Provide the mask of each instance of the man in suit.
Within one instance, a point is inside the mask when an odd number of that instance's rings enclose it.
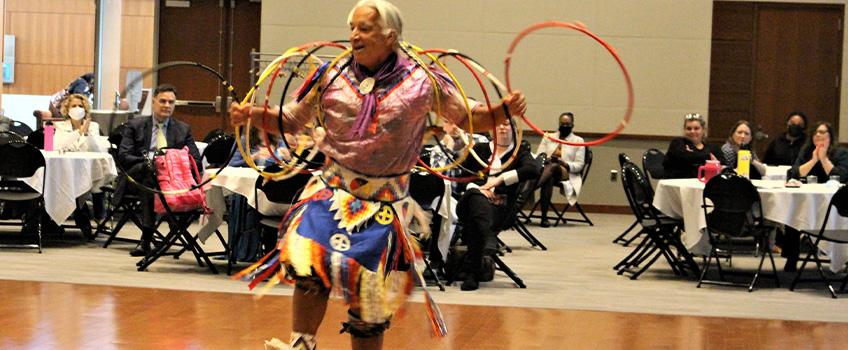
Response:
[[[537,179],[541,173],[541,165],[531,154],[529,145],[525,143],[515,145],[512,128],[509,120],[496,127],[497,156],[492,165],[492,169],[485,178],[468,184],[465,192],[459,200],[456,209],[457,217],[466,224],[462,234],[462,239],[468,246],[462,269],[467,275],[461,286],[461,291],[476,290],[479,286],[483,258],[496,252],[498,247],[496,227],[504,219],[510,207],[514,205],[520,183],[527,180]],[[493,155],[494,141],[475,145],[473,150],[484,160],[489,160]],[[479,171],[484,168],[472,157],[468,157],[463,166],[472,171]],[[504,169],[500,169],[502,164],[506,164],[515,151],[514,147],[519,147],[515,160]]]
[[[118,152],[118,160],[128,176],[149,187],[155,187],[155,181],[152,177],[151,160],[158,149],[166,147],[180,149],[187,146],[190,154],[198,165],[198,169],[202,169],[200,155],[188,125],[172,117],[176,100],[176,89],[171,84],[161,84],[155,90],[152,104],[153,110],[153,115],[149,117],[145,116],[135,118],[128,122]],[[130,256],[146,256],[151,250],[151,242],[154,231],[155,218],[153,193],[143,191],[139,191],[141,199],[142,223],[142,237],[137,247],[130,251]],[[122,177],[116,189],[116,197],[119,201],[127,185],[126,177]],[[128,186],[135,188],[134,184]]]

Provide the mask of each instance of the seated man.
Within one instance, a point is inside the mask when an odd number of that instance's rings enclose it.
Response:
[[[479,287],[483,257],[496,253],[498,246],[495,229],[516,199],[515,195],[520,182],[539,178],[541,171],[541,166],[535,160],[528,145],[515,145],[510,120],[497,127],[497,154],[492,165],[492,169],[486,178],[468,184],[465,192],[460,199],[456,209],[458,218],[465,223],[462,239],[468,247],[462,269],[467,275],[461,286],[462,291],[475,290]],[[494,142],[475,145],[474,149],[482,160],[488,160],[493,156]],[[484,167],[472,157],[468,157],[463,165],[471,171],[481,171]],[[499,169],[511,158],[515,147],[519,147],[516,157],[506,169]]]
[[[149,117],[144,116],[133,119],[127,123],[118,152],[118,160],[128,176],[148,187],[155,187],[151,172],[151,164],[150,160],[158,149],[166,147],[173,148],[182,148],[187,146],[199,169],[202,169],[201,158],[188,125],[172,117],[176,100],[176,89],[171,84],[161,84],[155,90],[152,104],[153,115]],[[146,256],[151,250],[151,242],[154,230],[155,221],[154,204],[154,194],[149,192],[139,191],[141,199],[142,223],[142,235],[141,240],[137,247],[130,251],[130,256]],[[113,202],[118,203],[127,185],[126,177],[121,177],[117,186]]]

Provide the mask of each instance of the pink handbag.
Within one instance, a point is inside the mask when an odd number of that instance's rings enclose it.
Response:
[[[156,156],[154,161],[157,172],[157,180],[161,190],[165,192],[164,197],[171,212],[185,212],[203,209],[206,213],[211,212],[206,206],[205,194],[200,187],[190,191],[170,194],[167,192],[187,189],[197,184],[195,180],[195,174],[199,179],[199,173],[195,162],[188,152],[188,147],[180,149],[166,149],[164,155]],[[167,213],[161,199],[162,195],[155,196],[154,209],[156,213],[163,214]]]

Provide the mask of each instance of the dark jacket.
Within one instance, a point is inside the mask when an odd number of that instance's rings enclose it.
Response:
[[[152,116],[142,116],[131,120],[127,123],[118,151],[118,161],[123,171],[133,172],[133,166],[146,162],[152,135]],[[194,159],[200,172],[203,171],[200,155],[191,133],[190,127],[185,123],[171,117],[166,130],[167,147],[180,148],[187,146],[190,154]],[[116,184],[115,191],[112,201],[114,205],[120,203],[127,186],[127,176],[120,176]],[[144,170],[132,175],[135,180],[150,186],[148,182],[143,177],[150,174],[148,170]]]
[[[510,171],[516,171],[519,181],[511,185],[507,185],[503,183],[495,188],[494,193],[502,195],[507,195],[507,205],[511,205],[515,198],[515,194],[521,182],[532,179],[537,179],[540,177],[542,168],[541,161],[534,158],[531,152],[529,143],[522,141],[515,159],[509,166],[498,174]],[[487,161],[492,155],[491,142],[474,145],[474,150],[482,160]],[[463,166],[467,169],[477,172],[484,168],[477,160],[470,156],[464,161]],[[513,149],[501,157],[501,164],[506,163],[513,154]],[[473,181],[472,182],[478,185],[482,185],[486,183],[487,176],[485,178]]]
[[[798,157],[805,142],[805,137],[800,137],[793,141],[791,141],[786,137],[787,133],[783,132],[779,137],[770,143],[764,155],[763,162],[768,165],[793,165],[795,161]]]
[[[150,145],[152,132],[152,116],[137,117],[128,122],[118,151],[118,160],[124,169],[128,169],[137,164],[146,160],[146,156]],[[191,133],[189,125],[176,119],[171,117],[166,130],[167,145],[171,148],[181,148],[188,146],[189,153],[194,159],[199,169],[202,169],[201,157]]]
[[[825,173],[824,169],[820,162],[816,163],[807,175],[814,175],[818,177],[818,182],[822,183],[828,181],[830,175],[840,175],[840,181],[844,183],[848,180],[848,151],[842,148],[837,148],[834,153],[829,159],[832,162],[834,166],[830,173]],[[800,154],[789,172],[789,177],[797,179],[801,178],[799,167],[810,160],[812,157],[812,152],[809,154]]]
[[[673,139],[667,151],[663,165],[665,172],[667,178],[693,178],[697,177],[698,168],[706,163],[706,161],[711,159],[711,154],[715,156],[723,166],[727,164],[720,147],[704,143],[702,149],[697,149],[692,142],[684,137]]]

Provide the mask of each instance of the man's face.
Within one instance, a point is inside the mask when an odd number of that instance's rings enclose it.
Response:
[[[174,93],[169,91],[161,92],[154,97],[153,104],[152,103],[154,116],[159,122],[163,121],[172,115],[174,111],[176,98]]]
[[[376,10],[367,6],[361,6],[354,11],[350,25],[350,42],[353,49],[353,56],[355,61],[363,65],[373,72],[376,71],[393,51],[394,31],[389,35],[384,34],[379,20],[380,18]]]

